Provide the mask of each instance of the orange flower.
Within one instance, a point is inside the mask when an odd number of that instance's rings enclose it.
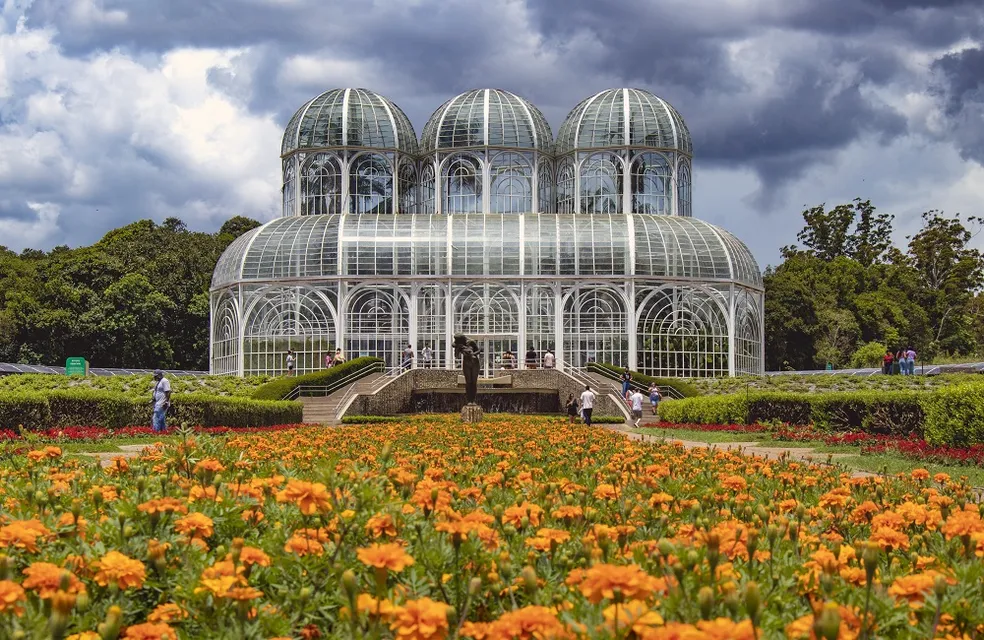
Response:
[[[284,551],[288,553],[293,553],[301,557],[309,555],[321,556],[324,552],[324,545],[320,542],[300,535],[294,534],[287,542],[284,547]]]
[[[840,626],[837,637],[843,640],[853,640],[858,637],[861,627],[861,618],[855,609],[832,604],[828,605],[837,608],[840,618]],[[789,623],[786,628],[786,636],[791,640],[818,640],[813,630],[815,618],[813,614],[809,614]]]
[[[596,487],[593,493],[594,497],[603,500],[613,500],[618,498],[619,494],[619,490],[613,484],[603,483]]]
[[[368,547],[357,549],[358,559],[365,564],[380,569],[385,569],[396,572],[402,572],[405,567],[415,564],[414,558],[407,554],[401,545],[394,543],[386,543],[382,544],[374,544]]]
[[[728,618],[718,618],[714,620],[702,621],[698,622],[696,626],[704,634],[700,637],[704,640],[753,640],[757,637],[749,619],[737,623]]]
[[[156,607],[147,617],[147,621],[151,623],[169,623],[175,621],[179,621],[188,617],[188,613],[175,603],[166,603]]]
[[[31,553],[36,553],[38,549],[37,543],[39,539],[51,538],[52,534],[38,519],[13,521],[0,528],[0,548],[6,548],[10,547],[23,549]]]
[[[568,637],[567,630],[552,610],[541,606],[528,606],[504,614],[490,625],[486,638],[494,640],[559,640]]]
[[[52,446],[48,446],[41,450],[34,450],[27,453],[27,457],[34,462],[38,462],[45,459],[54,459],[60,457],[63,451],[58,447]]]
[[[65,575],[68,580],[68,588],[64,590],[70,594],[77,594],[85,592],[85,586],[74,574],[53,564],[45,562],[36,562],[24,569],[23,573],[26,577],[21,587],[35,591],[40,599],[47,600],[60,590],[60,584]]]
[[[225,575],[212,578],[203,577],[200,582],[201,586],[195,588],[194,593],[201,593],[209,592],[218,597],[223,597],[232,589],[243,583],[241,577],[230,575]]]
[[[934,570],[928,570],[921,573],[912,574],[896,578],[888,590],[888,594],[897,598],[907,600],[913,609],[922,607],[924,598],[933,590],[936,579],[944,575]],[[948,583],[955,584],[954,580],[948,579]]]
[[[394,611],[391,628],[401,640],[442,640],[447,637],[449,629],[447,615],[450,608],[447,604],[434,601],[427,597],[416,600],[410,600]]]
[[[665,621],[658,612],[652,610],[645,602],[638,600],[631,600],[621,605],[611,605],[603,611],[603,616],[607,623],[608,628],[614,633],[617,628],[621,634],[630,629],[639,637],[643,637],[652,627],[662,625]]]
[[[217,473],[225,470],[225,468],[219,460],[209,457],[201,460],[195,465],[194,470],[196,473],[201,472],[206,472]]]
[[[252,587],[246,586],[244,587],[234,587],[227,590],[223,595],[223,597],[233,600],[240,601],[247,601],[263,597],[263,592]]]
[[[144,624],[134,625],[127,628],[123,636],[123,640],[177,640],[178,637],[177,632],[165,623],[142,623]]]
[[[187,507],[182,501],[172,497],[163,497],[165,498],[152,499],[137,506],[138,510],[149,515],[172,512],[185,514],[188,511]]]
[[[101,559],[95,563],[96,574],[94,578],[99,585],[104,586],[115,584],[121,589],[138,588],[142,586],[146,576],[146,570],[144,564],[114,550],[109,552]]]
[[[23,608],[20,604],[26,601],[26,594],[23,588],[15,582],[8,580],[0,580],[0,614],[11,612],[19,617],[23,612]]]
[[[941,529],[947,539],[979,533],[984,533],[984,524],[977,510],[963,510],[957,511],[950,515]]]
[[[369,519],[366,525],[366,531],[375,538],[385,537],[396,537],[397,531],[392,516],[388,514],[376,514]]]
[[[742,477],[737,475],[725,476],[721,481],[721,486],[732,491],[744,491],[747,487],[747,481]]]
[[[176,531],[185,535],[190,539],[204,539],[210,537],[214,534],[214,525],[212,519],[199,512],[194,512],[177,520],[174,525]]]
[[[905,550],[909,548],[909,539],[906,534],[891,528],[885,527],[881,527],[874,531],[870,538],[871,541],[876,543],[883,549]]]
[[[325,485],[321,483],[315,483],[294,479],[289,479],[286,488],[277,494],[277,501],[284,503],[291,502],[296,504],[303,515],[313,515],[331,510],[330,496]]]
[[[581,593],[591,602],[596,604],[606,599],[610,600],[614,599],[616,589],[624,599],[634,599],[645,600],[656,590],[665,590],[666,586],[664,582],[648,574],[636,565],[623,566],[607,564],[596,564],[587,570],[580,585]]]
[[[240,553],[240,562],[247,566],[257,565],[264,567],[269,567],[271,564],[271,558],[263,551],[254,547],[244,546]]]

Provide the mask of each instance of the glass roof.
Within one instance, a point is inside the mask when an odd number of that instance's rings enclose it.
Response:
[[[692,155],[692,140],[688,129],[681,115],[669,104],[657,96],[645,90],[628,88],[606,90],[585,99],[572,110],[560,127],[554,151],[559,154],[581,149],[588,149],[631,146],[673,150]]]
[[[363,89],[334,89],[322,93],[305,104],[292,116],[285,130],[282,145],[282,155],[301,149],[348,146],[396,149],[415,155],[418,150],[417,138],[410,120],[396,104],[371,90]]]
[[[220,259],[212,281],[213,288],[249,281],[336,277],[437,276],[568,277],[646,278],[714,282],[732,282],[762,289],[762,278],[757,263],[746,246],[731,234],[699,219],[654,215],[586,215],[528,214],[520,215],[397,215],[351,216],[317,215],[276,219],[234,241]]]
[[[543,114],[530,102],[510,92],[499,89],[474,89],[461,94],[449,100],[436,110],[425,125],[422,133],[421,150],[426,153],[440,149],[487,146],[530,149],[549,150],[552,144],[552,132]]]

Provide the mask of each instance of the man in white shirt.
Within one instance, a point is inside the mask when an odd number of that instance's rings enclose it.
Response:
[[[162,432],[166,430],[166,417],[167,411],[170,406],[171,386],[169,381],[161,370],[155,370],[154,374],[155,386],[153,392],[153,413],[152,424],[154,432]]]
[[[645,400],[645,396],[636,388],[633,393],[629,397],[629,401],[631,405],[631,409],[632,415],[635,421],[635,426],[638,427],[642,417],[643,411],[643,404]]]
[[[555,366],[555,356],[552,350],[548,349],[543,357],[543,367],[546,369],[553,369]]]
[[[593,405],[597,395],[591,390],[589,385],[586,385],[585,390],[580,396],[582,411],[582,415],[587,426],[591,426],[591,420],[593,409]]]

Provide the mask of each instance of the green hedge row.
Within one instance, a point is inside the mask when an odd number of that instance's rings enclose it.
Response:
[[[152,410],[149,397],[140,399],[120,394],[91,390],[57,390],[41,392],[0,393],[0,429],[18,430],[36,430],[72,426],[103,426],[109,428],[150,425]],[[194,394],[180,394],[172,397],[173,406],[168,415],[168,425],[178,425],[184,422],[198,426],[218,426],[241,427],[266,426],[301,422],[303,405],[296,402],[277,402]]]
[[[686,398],[699,396],[700,392],[695,386],[681,379],[669,378],[659,378],[650,376],[634,371],[629,371],[633,381],[649,387],[654,381],[659,387],[669,387],[674,389]],[[589,363],[586,369],[595,371],[615,380],[619,380],[624,370],[624,369],[608,363]]]
[[[663,401],[659,408],[660,417],[668,422],[706,424],[748,424],[778,422],[800,425],[812,424],[819,428],[832,431],[863,431],[871,433],[922,438],[934,445],[966,446],[984,442],[984,385],[969,384],[942,388],[930,391],[852,391],[820,393],[756,392]]]
[[[298,376],[287,376],[273,380],[262,385],[252,394],[253,399],[260,400],[282,400],[298,386],[327,386],[341,379],[364,369],[367,376],[371,371],[370,366],[382,362],[381,358],[371,357],[360,357],[330,368]]]

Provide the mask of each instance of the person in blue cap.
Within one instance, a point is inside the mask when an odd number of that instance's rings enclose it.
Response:
[[[152,424],[154,432],[162,432],[166,430],[166,418],[167,412],[170,407],[171,391],[171,386],[169,381],[165,376],[163,371],[158,369],[154,371],[154,375],[155,385],[152,398],[153,410]]]

